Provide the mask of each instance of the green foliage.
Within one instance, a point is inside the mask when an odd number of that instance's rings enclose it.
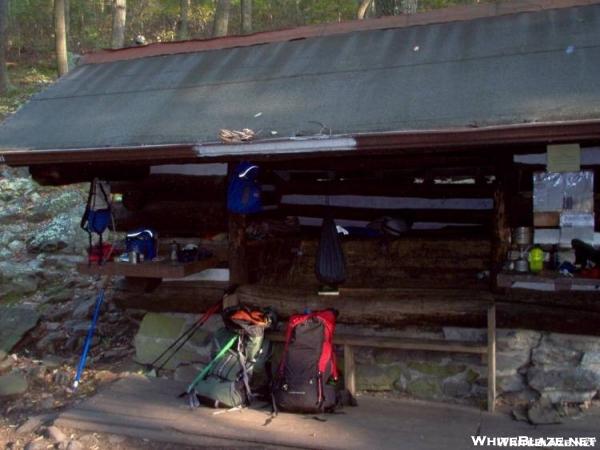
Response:
[[[0,121],[17,109],[28,100],[30,96],[37,92],[53,81],[56,75],[54,67],[42,64],[33,66],[10,65],[8,69],[12,87],[8,94],[0,97]]]
[[[347,21],[355,18],[360,0],[253,0],[253,31],[262,31],[331,22]],[[53,0],[9,0],[9,59],[31,62],[40,58],[50,58],[54,50],[53,17]],[[68,51],[77,54],[109,47],[112,23],[112,0],[68,0],[67,24],[68,32]],[[144,35],[148,43],[174,40],[180,17],[180,0],[127,0],[126,45],[130,45],[138,34]],[[209,38],[217,0],[192,0],[188,16],[190,38]],[[417,3],[419,12],[459,4],[478,3],[483,0],[409,0]],[[399,14],[406,0],[375,0],[375,7],[371,9],[370,15],[385,14]],[[240,0],[232,0],[228,34],[239,34],[241,26]]]

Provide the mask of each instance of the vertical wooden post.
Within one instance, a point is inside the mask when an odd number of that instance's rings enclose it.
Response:
[[[514,178],[512,156],[509,157],[503,157],[496,162],[496,186],[493,196],[493,216],[492,220],[491,253],[490,280],[492,289],[497,291],[497,274],[501,271],[510,247],[510,212],[511,196],[514,190]]]
[[[495,408],[496,390],[496,305],[493,303],[488,306],[487,317],[487,324],[488,366],[488,399],[487,403],[489,412],[494,412]]]
[[[248,272],[246,244],[247,244],[246,231],[246,216],[241,214],[234,214],[229,211],[228,222],[228,236],[229,240],[228,251],[228,258],[230,275],[229,279],[231,284],[239,285],[248,283],[249,279]],[[228,178],[230,178],[236,163],[228,163]]]
[[[349,345],[344,345],[344,372],[345,388],[349,391],[352,396],[355,396],[356,392],[355,367],[354,353],[353,348]]]

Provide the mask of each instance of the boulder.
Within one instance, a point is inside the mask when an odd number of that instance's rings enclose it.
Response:
[[[581,359],[582,354],[579,351],[560,345],[560,343],[552,340],[545,336],[540,344],[540,345],[532,350],[532,361],[535,366],[556,367],[574,367],[578,365]]]
[[[396,380],[398,380],[402,374],[402,368],[395,365],[386,366],[370,365],[358,365],[356,368],[356,379],[357,389],[361,390],[376,391],[389,391],[393,390]]]
[[[51,426],[46,429],[46,437],[52,441],[57,443],[61,443],[67,441],[67,436],[57,427],[55,426]]]
[[[35,327],[39,320],[39,314],[30,308],[20,307],[0,306],[0,349],[9,352],[22,338],[28,331]]]
[[[144,316],[139,330],[134,339],[134,343],[136,351],[136,361],[143,364],[151,363],[177,339],[198,317],[194,315],[176,314],[165,314],[149,313]],[[197,330],[193,337],[170,359],[164,368],[175,369],[179,364],[197,362],[206,363],[210,362],[210,330],[203,327]]]
[[[0,397],[10,396],[15,395],[21,394],[27,391],[28,383],[24,375],[17,372],[12,372],[2,376],[0,376]]]
[[[546,337],[548,343],[557,346],[570,349],[574,351],[583,353],[586,352],[600,352],[600,337],[596,336],[575,335],[554,333],[549,333]]]
[[[28,241],[27,248],[30,253],[55,253],[68,247],[68,246],[78,248],[78,243],[82,242],[84,237],[78,228],[79,224],[79,219],[75,216],[65,213],[61,213],[55,217],[37,231],[35,235]]]
[[[466,372],[464,372],[459,374],[449,377],[444,380],[442,384],[442,391],[445,396],[452,398],[462,398],[467,397],[471,393],[472,385],[469,381]]]
[[[556,408],[549,402],[545,400],[539,400],[530,407],[528,411],[528,415],[529,421],[533,424],[537,425],[552,424],[557,424],[562,422],[560,415]]]
[[[596,371],[600,371],[600,352],[585,352],[581,360],[581,366],[585,368],[589,368]]]
[[[408,382],[406,392],[415,397],[423,399],[441,399],[443,395],[441,384],[437,380],[433,379],[424,378],[420,378]]]
[[[72,314],[73,319],[79,320],[86,319],[90,319],[94,310],[96,300],[93,298],[85,300],[81,300],[77,302]]]
[[[543,395],[553,392],[558,392],[558,391],[574,393],[582,393],[597,392],[600,387],[600,373],[595,371],[579,367],[564,368],[547,370],[533,367],[528,372],[528,382],[530,386]]]

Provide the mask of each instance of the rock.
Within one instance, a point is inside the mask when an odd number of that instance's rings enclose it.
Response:
[[[600,370],[600,352],[585,352],[581,360],[581,366],[586,368],[590,368],[594,370]]]
[[[600,337],[594,336],[572,335],[553,333],[549,333],[546,337],[549,344],[570,349],[580,353],[591,352],[600,352]]]
[[[7,396],[17,395],[26,392],[28,387],[28,383],[25,377],[21,374],[17,372],[12,372],[2,376],[0,376],[0,397]]]
[[[573,367],[579,364],[582,356],[580,352],[560,345],[552,341],[545,336],[540,344],[540,345],[532,350],[532,362],[535,366],[562,367]]]
[[[445,378],[453,376],[465,371],[466,366],[458,364],[447,364],[430,361],[408,361],[407,366],[411,371],[415,371],[428,376],[432,376],[440,378]]]
[[[39,319],[39,314],[34,310],[23,307],[14,307],[0,306],[0,349],[9,352],[22,338],[29,330],[36,326]]]
[[[513,418],[517,421],[529,422],[528,412],[525,410],[521,408],[515,408],[511,410],[511,414]]]
[[[122,436],[116,435],[109,435],[108,438],[109,443],[113,445],[117,445],[122,443],[124,442],[126,438]]]
[[[388,366],[386,367],[374,365],[358,365],[356,368],[356,382],[358,390],[381,391],[390,391],[393,389],[395,382],[402,374],[402,368],[398,366]]]
[[[168,347],[178,338],[189,325],[189,320],[196,317],[192,315],[170,314],[163,314],[149,313],[144,316],[138,332],[134,339],[134,343],[136,351],[136,361],[143,364],[151,363]],[[206,339],[201,337],[202,346],[195,345],[194,337],[184,345],[167,364],[165,368],[170,369],[174,369],[183,362],[200,362],[205,363],[210,360],[210,349],[208,345],[205,345]]]
[[[63,288],[48,296],[46,302],[47,303],[51,303],[53,304],[66,302],[72,300],[74,293],[73,289]]]
[[[55,348],[55,343],[66,340],[66,337],[63,332],[59,331],[55,331],[49,333],[41,339],[35,344],[36,348],[41,351],[49,351],[49,353],[53,353]]]
[[[0,374],[2,374],[8,371],[12,368],[14,360],[13,362],[12,358],[7,358],[1,361],[0,362]]]
[[[422,378],[414,380],[408,382],[406,390],[409,394],[415,397],[423,399],[439,399],[443,397],[442,390],[439,382],[433,379]]]
[[[496,352],[496,372],[498,376],[508,375],[512,375],[516,373],[518,369],[528,364],[530,360],[530,351],[517,350],[513,351]]]
[[[597,395],[597,390],[590,391],[546,391],[541,394],[541,398],[545,399],[554,404],[569,403],[575,403],[582,404],[590,401]]]
[[[551,403],[543,400],[539,400],[532,405],[529,409],[528,414],[529,421],[533,424],[537,425],[550,424],[558,424],[563,422],[558,412]]]
[[[58,427],[54,426],[51,426],[47,428],[46,433],[47,438],[55,442],[59,443],[64,442],[68,439],[67,437]]]
[[[542,334],[533,330],[497,329],[497,351],[509,351],[527,350],[537,345]],[[475,342],[485,343],[487,340],[487,329],[481,329],[454,327],[443,327],[443,332],[445,340],[451,340]]]
[[[56,414],[41,414],[29,418],[15,430],[19,434],[27,434],[36,432],[40,427],[49,423],[56,418]]]
[[[90,319],[92,315],[95,306],[96,300],[92,298],[92,299],[85,300],[78,302],[71,316],[75,319]]]
[[[24,446],[24,450],[46,450],[48,447],[48,443],[43,440],[33,440],[35,441],[31,441]]]
[[[197,365],[179,365],[175,371],[174,376],[174,380],[189,383],[195,379],[198,374],[202,369],[203,366]]]
[[[445,379],[442,384],[442,393],[448,397],[457,398],[462,398],[466,397],[470,394],[472,386],[467,380],[465,373],[461,373]]]
[[[499,376],[497,378],[497,388],[500,393],[507,393],[518,392],[524,390],[527,386],[527,385],[523,376],[517,373],[511,374],[513,375]]]
[[[79,441],[75,440],[70,440],[66,448],[66,450],[84,450],[84,446]]]
[[[56,216],[44,226],[40,228],[32,238],[28,241],[27,248],[30,253],[54,253],[66,248],[73,242],[77,242],[77,231],[78,226],[74,217],[65,213],[63,213]]]
[[[11,252],[16,253],[20,252],[24,250],[25,250],[26,246],[24,242],[18,240],[14,240],[8,244],[8,248]]]
[[[528,382],[530,386],[542,394],[554,391],[583,392],[597,391],[600,387],[600,373],[587,369],[578,367],[565,368],[548,370],[544,370],[540,368],[533,368],[528,371]]]

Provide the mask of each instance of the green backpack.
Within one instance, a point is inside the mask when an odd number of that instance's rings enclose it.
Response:
[[[197,407],[201,404],[209,406],[231,408],[250,404],[253,398],[251,383],[254,372],[264,369],[271,356],[272,350],[271,342],[264,337],[265,330],[272,326],[273,316],[267,312],[242,306],[234,306],[223,311],[223,317],[226,327],[215,333],[211,354],[214,356],[210,364],[203,369],[187,389],[188,398],[191,407]]]

